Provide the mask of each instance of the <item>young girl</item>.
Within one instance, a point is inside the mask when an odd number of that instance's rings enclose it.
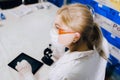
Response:
[[[96,23],[94,23],[93,17],[91,13],[88,8],[84,5],[80,4],[72,4],[61,7],[57,12],[57,14],[55,20],[53,29],[51,31],[51,35],[52,41],[56,47],[57,48],[61,47],[60,46],[69,48],[69,50],[63,54],[52,66],[52,68],[49,74],[49,80],[104,80],[105,75],[105,71],[108,54],[108,46],[106,40],[104,39],[100,30]],[[35,80],[34,76],[32,75],[31,68],[30,64],[27,61],[23,60],[23,61],[19,63],[16,67],[17,70],[24,76],[26,80]]]

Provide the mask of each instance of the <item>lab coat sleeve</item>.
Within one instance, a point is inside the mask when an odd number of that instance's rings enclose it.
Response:
[[[33,74],[29,74],[25,76],[24,75],[24,80],[36,80]]]

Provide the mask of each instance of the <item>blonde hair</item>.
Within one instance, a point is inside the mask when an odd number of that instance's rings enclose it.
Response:
[[[93,46],[95,46],[100,55],[101,56],[105,59],[107,59],[107,58],[103,50],[102,49],[102,34],[97,24],[95,23],[94,22],[93,17],[90,11],[85,5],[79,4],[72,4],[68,5],[65,5],[62,7],[57,11],[57,15],[60,15],[61,19],[62,22],[70,28],[77,32],[79,32],[81,35],[80,39],[75,43],[71,44],[72,46],[73,47],[69,50],[72,52],[73,51],[79,51],[79,46],[82,44],[80,43],[86,42],[89,49],[93,49]]]

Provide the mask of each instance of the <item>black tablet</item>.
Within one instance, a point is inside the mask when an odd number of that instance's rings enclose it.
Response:
[[[13,60],[7,65],[9,66],[17,71],[15,68],[15,67],[17,64],[17,62],[21,62],[23,60],[27,60],[31,65],[32,69],[32,73],[35,74],[38,70],[39,69],[42,67],[43,63],[31,57],[24,53],[21,53],[21,54],[17,56],[17,57]]]

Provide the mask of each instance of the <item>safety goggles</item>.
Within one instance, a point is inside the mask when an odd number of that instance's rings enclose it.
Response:
[[[65,34],[71,34],[76,32],[68,31],[64,30],[59,28],[58,31],[59,36],[60,35]]]

